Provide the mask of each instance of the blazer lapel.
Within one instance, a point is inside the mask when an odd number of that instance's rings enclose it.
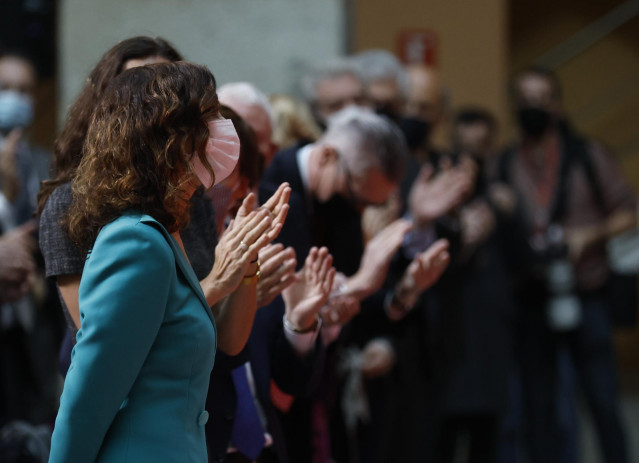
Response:
[[[209,318],[214,325],[215,323],[211,309],[206,300],[199,281],[196,276],[183,251],[177,244],[174,239],[162,225],[150,216],[144,215],[141,220],[143,222],[156,227],[162,232],[173,251],[180,270],[202,303]]]

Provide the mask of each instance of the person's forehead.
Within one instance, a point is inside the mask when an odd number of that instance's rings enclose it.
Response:
[[[319,97],[327,96],[327,94],[360,92],[362,90],[363,86],[362,82],[354,76],[350,74],[342,74],[340,75],[328,77],[318,82],[316,86],[316,90]]]
[[[252,103],[248,103],[239,98],[227,95],[220,95],[220,103],[227,106],[237,113],[256,133],[258,133],[271,130],[270,118],[265,109],[258,104]]]
[[[552,84],[549,79],[543,76],[534,74],[525,74],[519,78],[517,82],[517,87],[521,96],[547,96],[552,94]]]
[[[7,57],[0,58],[0,82],[12,85],[20,85],[33,86],[36,82],[35,70],[29,62],[19,57],[5,56]]]
[[[168,63],[171,61],[161,56],[153,55],[155,56],[151,56],[140,58],[136,58],[130,59],[124,63],[124,67],[123,70],[126,70],[141,66],[155,64],[164,63]]]
[[[380,79],[370,82],[368,86],[368,90],[371,96],[376,97],[382,97],[393,98],[399,96],[400,90],[399,86],[396,79],[390,78],[383,78],[385,79]]]

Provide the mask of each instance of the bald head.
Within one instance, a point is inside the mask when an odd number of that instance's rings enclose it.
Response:
[[[430,123],[431,126],[435,126],[441,119],[443,115],[445,107],[444,88],[439,74],[434,68],[421,64],[412,64],[407,67],[408,79],[409,83],[405,111],[405,116],[421,119]]]
[[[238,82],[224,85],[218,89],[218,95],[220,103],[234,110],[251,128],[255,133],[258,143],[259,150],[265,161],[265,165],[269,164],[275,154],[277,149],[272,142],[273,122],[272,110],[267,97],[260,91],[251,84],[243,82]]]

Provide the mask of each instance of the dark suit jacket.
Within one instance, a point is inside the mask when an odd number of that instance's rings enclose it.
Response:
[[[326,246],[333,256],[335,268],[347,275],[351,275],[357,271],[363,251],[363,241],[360,214],[348,201],[337,195],[324,203],[320,203],[309,196],[305,190],[300,174],[296,154],[303,145],[297,145],[291,149],[278,153],[265,173],[260,186],[260,198],[263,203],[282,182],[288,182],[292,190],[289,203],[290,207],[286,222],[277,240],[285,245],[295,248],[299,269],[303,264],[311,246]],[[299,461],[310,461],[311,446],[310,433],[310,402],[297,400],[289,414],[281,415],[287,436],[293,437],[286,444],[292,460]],[[332,382],[323,370],[315,369],[316,376],[325,375],[321,383]],[[330,370],[327,375],[332,378]]]
[[[290,207],[286,222],[277,240],[287,246],[292,246],[296,251],[299,269],[303,264],[304,260],[312,246],[327,246],[333,256],[335,269],[350,276],[357,271],[363,251],[363,241],[360,214],[347,200],[337,195],[322,204],[307,195],[302,182],[297,161],[297,153],[301,146],[297,145],[292,148],[278,153],[265,173],[260,186],[260,200],[265,201],[277,188],[283,182],[289,182],[292,190],[289,203]]]
[[[247,346],[240,355],[232,357],[219,353],[213,372],[207,405],[211,418],[207,430],[209,461],[223,463],[226,459],[226,452],[230,441],[237,399],[234,385],[230,371],[250,360],[257,397],[268,422],[268,431],[273,438],[275,449],[280,461],[284,463],[288,460],[283,435],[277,414],[270,398],[271,380],[285,393],[295,396],[307,395],[315,382],[316,374],[322,370],[324,350],[319,338],[313,351],[303,358],[299,357],[285,337],[283,328],[284,304],[280,296],[273,303],[258,310]],[[289,234],[296,224],[302,223],[295,216],[295,212],[288,215],[285,229]],[[302,204],[299,196],[291,195],[291,210],[298,212]],[[296,179],[285,178],[274,186],[272,193],[283,180],[301,186],[301,180],[298,174]],[[298,247],[302,246],[308,251],[310,244],[302,242]],[[261,203],[270,195],[264,196],[260,195]]]

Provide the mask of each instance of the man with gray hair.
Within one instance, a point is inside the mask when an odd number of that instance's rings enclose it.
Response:
[[[409,224],[402,220],[394,222],[380,233],[389,234],[384,242],[364,247],[361,229],[361,214],[366,205],[383,205],[397,188],[404,175],[404,167],[408,154],[402,133],[391,121],[363,108],[349,107],[334,115],[324,135],[315,143],[281,152],[275,158],[263,177],[260,188],[260,197],[266,198],[273,187],[287,181],[292,189],[289,214],[278,240],[294,247],[298,256],[307,255],[311,246],[327,246],[334,257],[334,264],[337,270],[348,276],[346,286],[350,294],[361,300],[376,292],[383,282],[388,261],[400,244]]]
[[[268,165],[277,151],[277,147],[272,141],[272,135],[274,124],[274,118],[272,108],[266,95],[249,82],[235,82],[222,85],[217,91],[220,103],[234,110],[253,130],[256,136],[260,153],[264,159],[264,166]]]
[[[359,229],[360,213],[366,205],[383,204],[396,189],[403,175],[407,153],[402,134],[392,123],[368,110],[350,106],[331,117],[327,132],[315,143],[279,153],[264,175],[260,189],[261,195],[275,185],[285,181],[289,183],[293,191],[288,219],[280,235],[281,241],[294,247],[298,255],[306,255],[312,245],[326,245],[334,256],[336,269],[348,275],[355,275],[358,271],[363,249],[362,235]],[[355,277],[366,294],[372,292],[361,277],[374,269],[363,269]]]
[[[365,245],[362,234],[361,213],[366,206],[384,204],[397,189],[404,173],[404,167],[408,154],[403,135],[395,124],[367,109],[352,106],[332,115],[326,133],[316,142],[301,148],[294,148],[278,153],[265,173],[260,186],[260,198],[266,198],[274,187],[284,181],[288,182],[292,190],[289,202],[290,207],[286,222],[277,240],[294,248],[298,256],[306,255],[311,246],[326,246],[334,258],[333,262],[340,275],[329,304],[320,312],[323,328],[338,330],[355,315],[356,311],[347,311],[341,301],[351,301],[358,305],[366,299],[380,301],[375,306],[375,321],[393,320],[393,314],[384,315],[383,298],[381,288],[386,278],[391,259],[399,248],[411,224],[401,218],[387,226]],[[309,423],[299,422],[305,415],[307,421],[311,407],[308,402],[298,401],[283,422],[288,435],[287,443],[291,461],[311,461],[311,455],[319,449],[311,450],[312,440],[307,434]],[[415,257],[411,270],[407,270],[414,285],[410,290],[419,293],[436,281],[448,262],[446,245],[442,242]],[[393,364],[394,352],[390,344],[372,336],[363,342],[364,359],[361,373],[369,378],[387,374]],[[313,326],[298,327],[301,333],[312,330]]]
[[[306,101],[310,106],[317,122],[322,128],[326,128],[329,117],[349,105],[366,106],[367,102],[365,95],[363,82],[357,67],[348,59],[340,58],[329,62],[315,69],[302,80],[302,88]]]
[[[363,79],[367,96],[371,101],[377,113],[383,114],[396,121],[401,117],[404,103],[408,88],[408,79],[405,69],[396,57],[388,51],[379,49],[374,49],[361,52],[352,57],[353,62],[358,69]]]

